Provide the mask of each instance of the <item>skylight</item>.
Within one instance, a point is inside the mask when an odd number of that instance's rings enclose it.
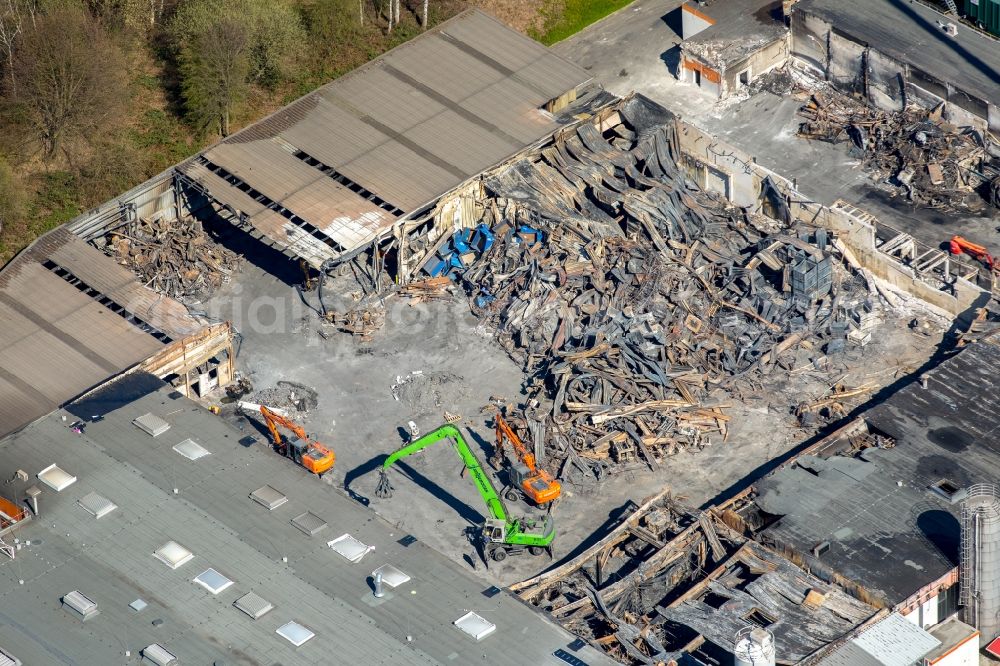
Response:
[[[270,611],[274,608],[273,604],[260,596],[253,592],[249,592],[235,601],[234,606],[249,616],[254,619],[258,619]]]
[[[117,505],[95,492],[91,492],[78,500],[78,504],[85,510],[96,518],[99,519],[116,509]]]
[[[155,643],[148,646],[141,651],[144,658],[159,666],[173,666],[178,663],[176,656],[160,645]]]
[[[345,534],[337,538],[328,542],[327,545],[348,560],[353,563],[360,561],[364,555],[373,549],[349,534]]]
[[[395,588],[409,581],[412,578],[407,574],[394,566],[390,564],[385,564],[372,572],[373,578],[381,574],[383,583],[393,588]]]
[[[496,625],[474,612],[470,611],[452,623],[465,633],[477,640],[481,640],[495,631]]]
[[[193,553],[186,548],[174,541],[169,541],[154,553],[154,556],[172,569],[176,569],[188,562],[194,557]]]
[[[190,460],[197,460],[212,453],[190,438],[189,437],[171,448],[179,454]]]
[[[295,646],[299,647],[314,637],[316,634],[306,627],[294,621],[290,621],[276,630],[277,633]]]
[[[292,519],[291,523],[296,527],[308,535],[314,535],[326,527],[327,523],[313,513],[307,511],[299,515]]]
[[[78,591],[72,591],[62,598],[63,606],[71,609],[81,616],[85,620],[97,615],[99,611],[96,603]]]
[[[58,492],[63,490],[77,481],[77,477],[70,475],[53,463],[37,474],[37,478],[51,488]]]
[[[259,504],[271,510],[273,510],[286,503],[288,499],[285,495],[276,489],[269,485],[265,485],[250,494],[250,498]]]
[[[170,429],[170,424],[161,418],[151,413],[147,413],[133,420],[133,424],[151,436],[155,437]]]
[[[205,571],[193,579],[194,582],[202,586],[208,590],[214,595],[218,594],[232,585],[233,581],[212,568],[210,568]]]

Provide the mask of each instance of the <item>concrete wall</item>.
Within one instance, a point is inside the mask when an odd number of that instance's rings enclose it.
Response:
[[[888,110],[899,110],[906,104],[915,104],[929,109],[945,101],[944,118],[950,122],[960,125],[970,125],[984,130],[988,127],[994,131],[1000,131],[1000,112],[996,105],[999,101],[983,100],[907,63],[900,62],[872,47],[857,42],[851,36],[839,31],[827,21],[796,8],[791,19],[791,55],[798,65],[815,70],[841,90],[867,96],[872,103]]]
[[[723,73],[723,95],[739,89],[741,85],[739,81],[739,74],[749,67],[750,73],[750,82],[776,68],[783,66],[788,60],[790,52],[790,36],[786,36],[767,45],[744,60],[734,65],[728,66]]]
[[[701,186],[727,196],[734,204],[758,212],[762,210],[761,185],[768,176],[789,199],[793,219],[804,223],[829,229],[851,250],[861,266],[885,282],[954,316],[964,313],[975,305],[983,305],[989,298],[989,293],[959,277],[946,292],[932,279],[923,277],[894,257],[878,250],[877,229],[873,224],[842,210],[811,202],[795,190],[791,181],[755,163],[753,157],[684,121],[678,121],[678,137],[684,167]]]
[[[682,27],[681,39],[687,39],[713,25],[714,21],[689,5],[686,4],[681,7]]]
[[[925,660],[926,666],[977,666],[981,663],[979,657],[978,642],[974,636],[955,647],[949,652],[935,660]]]

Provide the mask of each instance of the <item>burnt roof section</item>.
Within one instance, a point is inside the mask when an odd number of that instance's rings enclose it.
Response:
[[[713,25],[683,41],[681,47],[685,55],[694,56],[708,64],[721,69],[738,64],[758,50],[787,34],[782,15],[782,2],[778,0],[712,0],[705,2],[687,2],[688,6],[715,21]]]
[[[782,557],[749,540],[725,562],[720,571],[710,574],[700,594],[677,605],[656,609],[663,618],[689,627],[729,653],[734,649],[738,631],[754,623],[763,621],[774,636],[783,660],[797,661],[849,633],[876,614],[877,609],[854,598],[838,588],[827,585]]]
[[[389,229],[398,218],[426,206],[467,179],[544,138],[560,126],[544,105],[592,79],[587,72],[481,11],[472,8],[307,95],[178,166],[180,171],[209,191],[212,197],[246,216],[247,221],[278,244],[315,264],[363,246]]]
[[[28,663],[121,664],[123,646],[163,645],[183,664],[241,663],[270,664],[390,663],[408,666],[484,663],[515,666],[526,664],[566,665],[552,654],[559,649],[570,652],[574,637],[505,592],[487,598],[482,595],[488,584],[420,542],[400,542],[401,532],[333,486],[320,481],[264,444],[241,445],[246,434],[149,374],[136,371],[0,441],[0,478],[11,479],[18,468],[29,472],[29,481],[15,480],[3,487],[2,494],[21,499],[39,471],[56,461],[79,480],[59,493],[44,487],[39,498],[39,519],[23,522],[14,535],[24,544],[14,561],[0,555],[0,644]],[[450,624],[470,608],[476,608],[498,626],[494,634],[477,644]],[[389,562],[411,575],[405,585],[376,600],[369,582],[372,570]],[[84,624],[59,607],[58,598],[75,588],[96,602],[102,612]],[[326,541],[346,532],[376,548],[359,563],[350,564],[327,546]],[[171,447],[186,438],[198,439],[212,449],[211,463],[184,461]],[[251,500],[250,492],[269,483],[287,493],[288,502],[270,512]],[[76,502],[94,491],[119,505],[115,511],[96,521]],[[154,440],[140,433],[131,421],[150,411],[166,419],[172,427]],[[307,509],[330,524],[323,536],[308,537],[289,521]],[[297,649],[274,632],[291,620],[309,628],[316,636]],[[194,556],[173,570],[152,555],[172,540]],[[256,620],[232,604],[251,591],[274,606]],[[210,567],[234,582],[214,595],[192,580]],[[586,646],[574,654],[592,666],[614,663]],[[61,420],[103,415],[76,435]],[[140,612],[129,606],[138,598],[147,603]],[[517,642],[519,650],[503,649]]]
[[[927,374],[927,389],[915,381],[863,415],[863,419],[842,429],[785,467],[756,483],[758,507],[782,518],[762,531],[767,537],[797,550],[814,566],[833,570],[893,604],[901,603],[924,586],[949,573],[959,562],[961,490],[948,500],[946,491],[1000,478],[1000,443],[995,435],[1000,396],[996,389],[995,369],[1000,366],[1000,346],[985,341],[969,346]],[[851,456],[849,450],[867,432],[893,438],[892,448],[871,447]],[[811,551],[823,543],[829,546],[817,558]],[[942,491],[931,489],[935,484],[944,484]]]
[[[202,325],[187,313],[185,306],[138,283],[133,274],[62,226],[39,238],[0,271],[0,436],[21,428],[67,401],[154,354],[167,343],[199,329]]]
[[[1000,42],[962,24],[953,16],[946,16],[918,2],[899,0],[800,0],[793,11],[806,13],[826,20],[841,34],[903,62],[911,64],[945,82],[987,101],[1000,99]],[[951,38],[937,25],[950,22],[957,24],[958,36]]]

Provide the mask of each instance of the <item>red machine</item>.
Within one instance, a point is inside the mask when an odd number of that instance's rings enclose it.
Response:
[[[505,441],[510,443],[518,462],[512,462],[509,468],[511,485],[503,491],[507,499],[514,501],[522,494],[539,506],[551,502],[561,495],[561,484],[549,472],[537,467],[535,457],[527,448],[513,430],[504,420],[498,410],[495,418],[496,426],[496,445],[498,451],[502,450]]]
[[[986,247],[971,242],[961,236],[955,235],[950,239],[950,253],[954,255],[967,254],[983,264],[993,271],[995,264],[994,258],[987,252]]]

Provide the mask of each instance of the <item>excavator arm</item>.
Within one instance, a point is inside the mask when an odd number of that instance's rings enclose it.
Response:
[[[268,429],[275,447],[283,454],[291,458],[313,473],[320,475],[332,468],[335,461],[335,454],[331,449],[309,438],[302,427],[289,419],[270,410],[265,406],[261,406],[260,410]],[[278,428],[280,426],[285,428],[295,436],[295,440],[290,441],[282,436]]]
[[[388,469],[399,460],[429,447],[445,439],[451,440],[455,449],[465,466],[487,508],[491,518],[508,523],[508,511],[478,459],[465,441],[457,427],[451,424],[446,424],[390,454],[383,463],[380,473],[380,480],[375,492],[378,497],[386,498],[391,497],[393,489],[388,477]]]
[[[561,495],[561,483],[545,470],[537,467],[535,456],[525,445],[498,411],[495,415],[497,448],[502,449],[505,440],[511,444],[516,456],[529,471],[529,475],[520,482],[521,489],[535,504],[540,505],[553,501]]]

